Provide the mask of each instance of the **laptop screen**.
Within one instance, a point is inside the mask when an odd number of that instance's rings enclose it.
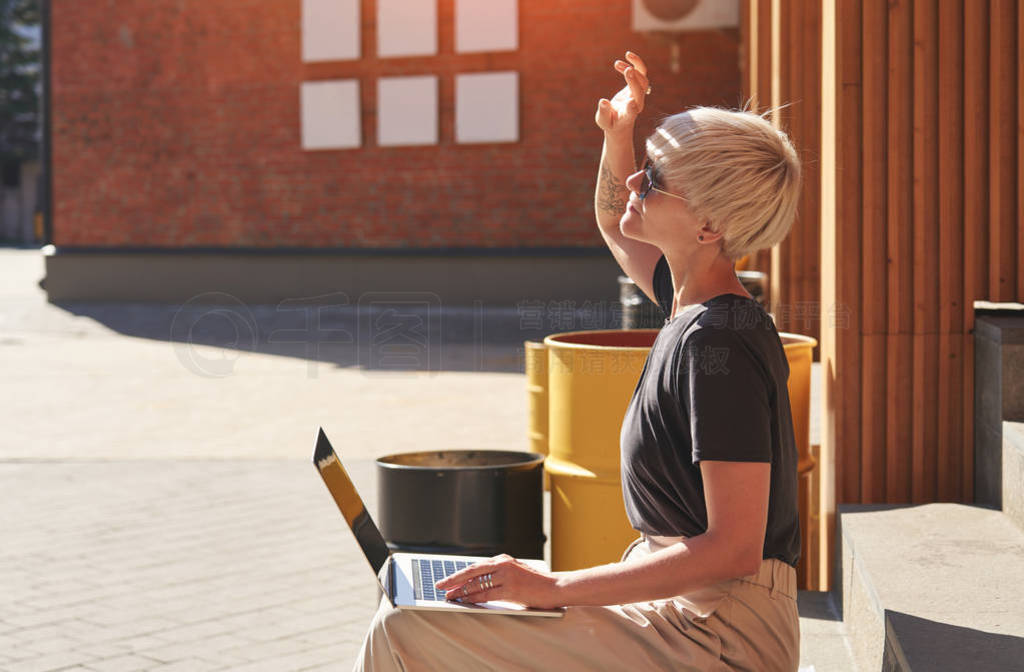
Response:
[[[368,561],[378,575],[385,564],[390,552],[383,537],[367,511],[362,500],[333,449],[322,428],[320,428],[315,449],[313,460],[335,501],[352,530]]]

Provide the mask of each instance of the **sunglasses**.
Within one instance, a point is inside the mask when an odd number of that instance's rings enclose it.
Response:
[[[644,200],[652,190],[676,198],[686,201],[685,197],[673,194],[655,186],[655,183],[657,174],[653,164],[648,157],[645,161],[643,168],[644,175],[638,193],[638,200]]]

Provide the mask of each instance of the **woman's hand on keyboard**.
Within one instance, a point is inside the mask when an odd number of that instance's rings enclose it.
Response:
[[[445,591],[448,600],[475,603],[480,603],[495,600],[514,602],[530,607],[549,608],[564,606],[559,602],[555,574],[539,571],[505,553],[473,565],[451,575],[435,584],[436,589]]]

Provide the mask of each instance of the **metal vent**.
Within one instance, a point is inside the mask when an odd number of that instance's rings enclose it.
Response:
[[[674,32],[732,27],[737,27],[739,23],[739,0],[632,0],[632,15],[633,30],[640,32],[647,31],[670,31]]]

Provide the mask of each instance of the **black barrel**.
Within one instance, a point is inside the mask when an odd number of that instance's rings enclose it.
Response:
[[[543,558],[543,455],[527,452],[463,450],[395,454],[377,459],[378,487],[378,512],[381,531],[391,551],[490,556],[506,553],[518,558]]]
[[[637,329],[660,328],[664,325],[666,316],[661,309],[646,296],[643,291],[639,289],[631,278],[623,275],[618,277],[620,289],[620,301],[622,309],[622,329]]]
[[[751,295],[755,300],[763,306],[766,300],[765,293],[765,289],[767,285],[767,274],[759,271],[737,271],[737,275],[744,287]]]
[[[620,299],[622,310],[622,329],[632,329],[661,328],[664,324],[666,316],[659,307],[655,304],[638,288],[633,280],[627,276],[619,276],[620,294]],[[759,271],[737,271],[737,276],[745,288],[760,305],[765,305],[766,299],[765,293],[767,282],[767,274]]]

